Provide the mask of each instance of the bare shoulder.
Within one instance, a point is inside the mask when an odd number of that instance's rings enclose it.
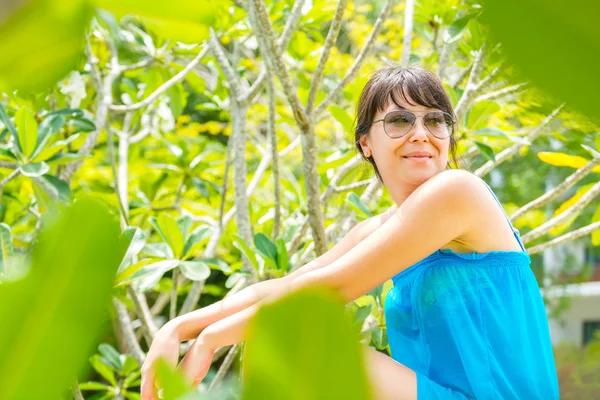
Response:
[[[490,201],[488,190],[483,180],[474,174],[465,170],[456,169],[441,172],[433,176],[416,189],[402,205],[406,208],[418,207],[425,202],[434,204],[443,199],[445,204],[450,204],[455,207],[454,211],[459,212],[461,210],[471,213],[478,211],[476,206]]]

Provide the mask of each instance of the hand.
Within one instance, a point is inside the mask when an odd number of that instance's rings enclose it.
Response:
[[[158,358],[162,357],[175,368],[179,357],[179,347],[180,341],[178,332],[173,326],[166,323],[157,333],[153,340],[145,360],[141,369],[142,373],[141,378],[141,400],[159,400],[156,390],[155,383],[156,379],[154,367],[154,363]]]
[[[190,347],[178,367],[190,381],[192,381],[195,388],[203,379],[209,370],[214,355],[215,349],[208,345],[204,338],[202,333],[198,337]]]

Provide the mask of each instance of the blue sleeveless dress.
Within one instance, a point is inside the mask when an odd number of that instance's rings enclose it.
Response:
[[[530,267],[531,260],[520,239],[519,233],[502,208],[522,251],[497,251],[461,254],[448,249],[440,249],[392,278],[394,286],[388,292],[384,306],[388,337],[392,358],[416,372],[418,400],[475,399],[482,400],[493,399],[548,400],[559,399],[558,383],[546,312],[538,284]],[[498,203],[502,207],[491,188],[482,180]]]

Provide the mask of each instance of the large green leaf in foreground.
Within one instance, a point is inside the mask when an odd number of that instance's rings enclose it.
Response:
[[[572,3],[557,1],[519,0],[490,0],[485,2],[483,21],[490,24],[493,34],[503,45],[505,52],[534,83],[590,116],[600,118],[600,112],[596,103],[600,92],[600,80],[598,76],[600,61],[600,25],[597,20],[600,13],[600,3],[596,0],[584,0]]]
[[[84,46],[84,30],[90,21],[93,10],[88,0],[30,0],[21,2],[11,14],[0,22],[0,91],[11,91],[17,89],[34,92],[47,90],[74,68],[83,56]]]
[[[102,334],[115,273],[123,254],[119,242],[119,224],[98,201],[87,198],[82,198],[66,209],[62,216],[49,219],[34,250],[29,274],[21,280],[0,285],[0,320],[2,324],[0,331],[0,399],[55,399],[70,386],[89,358]]]
[[[363,356],[358,338],[353,331],[351,323],[345,314],[343,301],[337,296],[323,288],[309,288],[289,295],[272,304],[263,305],[250,324],[245,352],[243,395],[243,400],[269,400],[273,399],[300,400],[332,399],[363,400],[370,399],[370,390],[363,361]]]

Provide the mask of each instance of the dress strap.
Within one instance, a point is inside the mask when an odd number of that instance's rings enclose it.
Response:
[[[489,185],[481,178],[480,178],[482,181],[492,194],[494,198],[500,207],[500,208],[504,214],[510,226],[514,236],[518,242],[520,246],[523,251],[526,251],[520,237],[520,230],[515,227],[514,227],[509,218],[506,212],[502,206],[496,195]]]

